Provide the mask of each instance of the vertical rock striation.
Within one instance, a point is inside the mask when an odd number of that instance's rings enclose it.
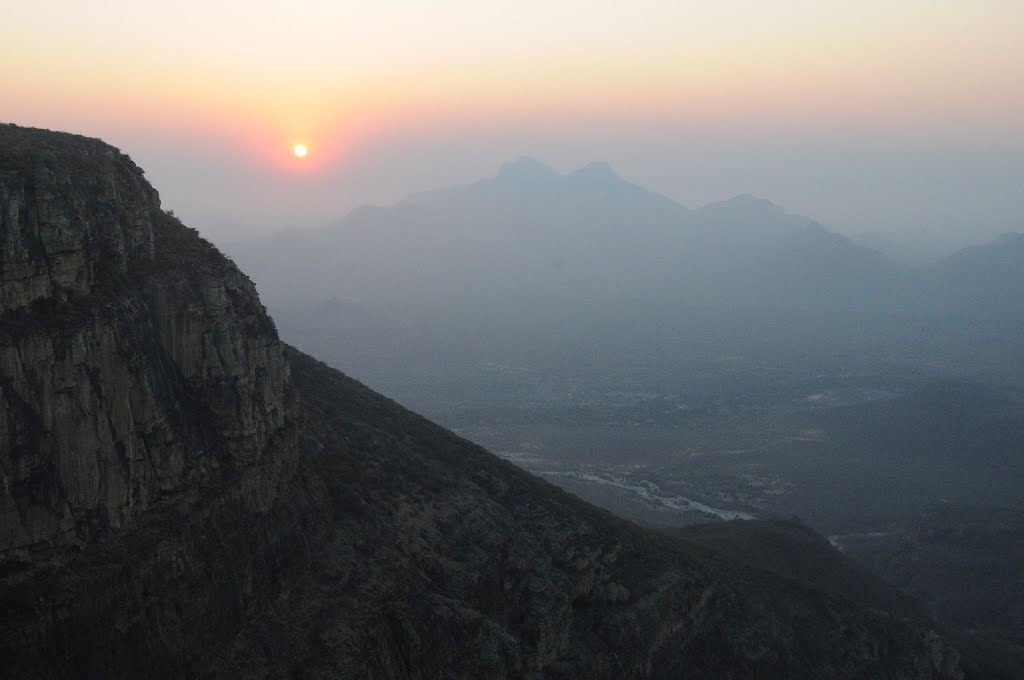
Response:
[[[72,296],[87,295],[110,274],[125,274],[133,265],[152,261],[154,253],[153,217],[160,211],[157,193],[145,180],[142,172],[130,159],[112,147],[90,138],[25,130],[7,124],[0,132],[0,313],[16,310],[40,300],[66,301]]]
[[[55,664],[117,674],[138,669],[161,637],[164,656],[231,634],[263,599],[272,599],[279,567],[309,552],[301,545],[282,557],[279,543],[304,543],[316,530],[293,531],[315,513],[300,514],[309,489],[293,490],[298,461],[296,402],[277,335],[249,280],[228,260],[161,208],[158,195],[128,157],[96,139],[0,125],[0,558],[7,615],[0,624],[0,638],[26,656],[65,658]],[[115,618],[120,630],[103,630]]]
[[[294,399],[288,394],[282,348],[250,282],[232,264],[160,209],[159,197],[128,157],[94,139],[0,127],[0,239],[0,296],[3,325],[0,334],[0,399],[3,485],[0,491],[0,562],[34,559],[65,546],[87,544],[95,533],[130,526],[147,509],[235,473],[255,492],[251,500],[261,507],[272,501],[272,490],[262,488],[263,467],[288,462],[288,418],[294,415]],[[275,443],[275,456],[266,454],[269,443]]]

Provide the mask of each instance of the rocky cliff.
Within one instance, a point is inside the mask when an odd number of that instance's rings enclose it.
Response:
[[[181,649],[203,650],[211,641],[228,639],[263,599],[274,597],[278,564],[302,558],[315,513],[300,514],[306,490],[293,487],[298,463],[296,396],[289,385],[282,345],[249,280],[211,246],[160,208],[159,197],[128,157],[98,140],[0,125],[0,439],[0,567],[3,571],[0,659],[24,660],[25,668],[52,667],[59,676],[79,668],[86,676],[139,672],[161,663],[173,670],[190,661]]]
[[[0,313],[4,322],[0,336],[0,441],[4,442],[2,495],[0,499],[0,562],[44,558],[62,547],[84,545],[109,529],[129,527],[160,501],[191,494],[230,474],[241,476],[255,506],[265,508],[274,493],[264,485],[267,469],[289,465],[294,458],[294,396],[289,393],[281,346],[250,282],[228,261],[161,209],[158,197],[129,158],[97,140],[0,127]]]
[[[538,480],[282,344],[248,280],[227,260],[161,208],[156,194],[130,159],[97,140],[10,126],[0,127],[0,423],[0,671],[4,677],[453,677],[835,677],[962,678],[958,654],[935,633],[919,625],[715,556],[682,541],[642,531]]]

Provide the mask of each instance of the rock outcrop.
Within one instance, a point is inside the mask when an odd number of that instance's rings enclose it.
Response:
[[[285,465],[295,448],[287,420],[294,415],[294,397],[286,390],[287,374],[280,343],[251,283],[233,265],[161,209],[158,196],[127,157],[98,140],[0,127],[0,237],[4,246],[0,259],[2,329],[0,340],[0,441],[4,442],[3,485],[0,497],[0,562],[37,559],[61,547],[85,545],[108,529],[128,527],[162,499],[191,494],[229,472],[243,476],[254,492],[263,485],[264,467]],[[251,496],[257,506],[266,506],[273,494],[267,488]]]
[[[128,158],[97,140],[10,126],[0,128],[0,476],[0,674],[4,677],[247,677],[510,678],[793,677],[962,678],[957,652],[928,628],[711,555],[684,542],[643,531],[538,480],[282,344],[247,278],[213,248],[161,209],[156,194]]]
[[[158,193],[144,180],[142,171],[127,156],[96,140],[81,137],[30,132],[8,125],[0,129],[0,279],[0,313],[23,308],[38,300],[66,301],[71,296],[87,295],[109,274],[125,274],[131,266],[152,261],[154,252],[153,218],[159,211]]]
[[[263,601],[275,597],[282,565],[302,563],[316,534],[316,513],[303,508],[308,488],[296,488],[298,453],[296,402],[277,335],[249,280],[209,244],[161,209],[158,196],[128,157],[98,140],[0,125],[0,515],[0,598],[0,659],[15,660],[4,677],[50,668],[55,675],[149,675],[162,664],[179,676],[185,649],[204,650],[214,641],[228,639]]]

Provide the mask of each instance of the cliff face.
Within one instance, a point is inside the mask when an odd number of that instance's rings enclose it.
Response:
[[[307,490],[293,490],[298,462],[296,403],[278,337],[249,280],[211,246],[160,208],[159,198],[129,158],[98,140],[0,125],[0,543],[4,612],[0,617],[0,638],[12,658],[49,659],[55,668],[82,668],[86,674],[129,672],[172,657],[171,669],[188,660],[182,648],[200,649],[236,630],[256,606],[275,595],[278,565],[303,559],[310,526],[291,534],[316,513],[301,514]],[[298,546],[286,555],[277,554],[283,544]]]
[[[125,274],[132,265],[152,261],[154,252],[153,218],[160,211],[157,194],[142,177],[142,171],[117,150],[95,140],[67,135],[45,135],[6,126],[0,130],[0,232],[0,313],[20,309],[40,299],[67,300],[69,296],[86,295],[109,273]]]
[[[263,486],[264,467],[287,465],[295,449],[286,421],[294,415],[294,398],[286,390],[286,371],[279,342],[250,282],[231,264],[160,210],[159,198],[129,158],[95,140],[8,128],[0,128],[0,283],[0,312],[4,321],[0,335],[0,429],[4,481],[0,503],[0,562],[40,558],[60,547],[84,544],[109,528],[126,528],[162,499],[191,494],[229,472],[242,475],[255,492],[252,502],[263,507],[273,498]]]
[[[210,246],[160,208],[157,196],[126,156],[94,139],[0,126],[0,475],[0,673],[6,677],[679,677],[795,676],[962,678],[958,655],[932,631],[776,577],[714,558],[685,543],[638,530],[519,470],[280,343],[248,279]]]

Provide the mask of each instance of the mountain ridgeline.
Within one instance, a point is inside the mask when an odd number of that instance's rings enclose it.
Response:
[[[228,244],[229,249],[264,288],[271,303],[345,296],[399,308],[419,309],[426,302],[431,312],[442,312],[476,300],[511,304],[541,298],[574,303],[596,300],[613,304],[640,300],[687,305],[727,304],[772,310],[837,310],[843,313],[896,315],[915,318],[976,316],[1024,320],[1022,264],[1024,260],[1024,234],[1007,234],[987,245],[973,246],[929,266],[912,267],[822,227],[814,219],[791,214],[767,200],[745,195],[692,210],[621,178],[605,163],[594,163],[564,175],[529,157],[501,167],[497,175],[471,184],[415,194],[389,207],[359,207],[330,229]],[[306,264],[285,282],[269,275],[286,259]]]
[[[6,678],[122,677],[215,678],[316,677],[828,677],[963,678],[959,655],[928,623],[867,608],[850,598],[714,555],[681,539],[647,532],[580,501],[403,408],[281,342],[249,279],[208,243],[161,208],[157,195],[128,157],[98,140],[6,125],[0,128],[0,450],[0,673]],[[582,184],[620,181],[597,167],[577,179]]]
[[[836,357],[870,356],[875,366],[896,362],[925,379],[955,378],[1024,385],[1024,359],[1013,340],[1024,321],[1024,235],[1010,234],[928,265],[910,266],[749,194],[692,210],[621,178],[606,164],[595,163],[564,175],[535,160],[526,158],[504,165],[496,176],[470,184],[416,194],[388,207],[359,207],[330,229],[282,234],[224,246],[252,277],[288,340],[378,387],[422,405],[430,402],[408,387],[410,379],[443,363],[464,375],[474,363],[510,361],[552,371],[613,374],[624,357],[641,355],[662,374],[714,354],[753,356],[764,362],[815,357],[813,371],[824,372]],[[388,366],[403,366],[405,379],[396,383]],[[420,379],[426,389],[438,376]]]

